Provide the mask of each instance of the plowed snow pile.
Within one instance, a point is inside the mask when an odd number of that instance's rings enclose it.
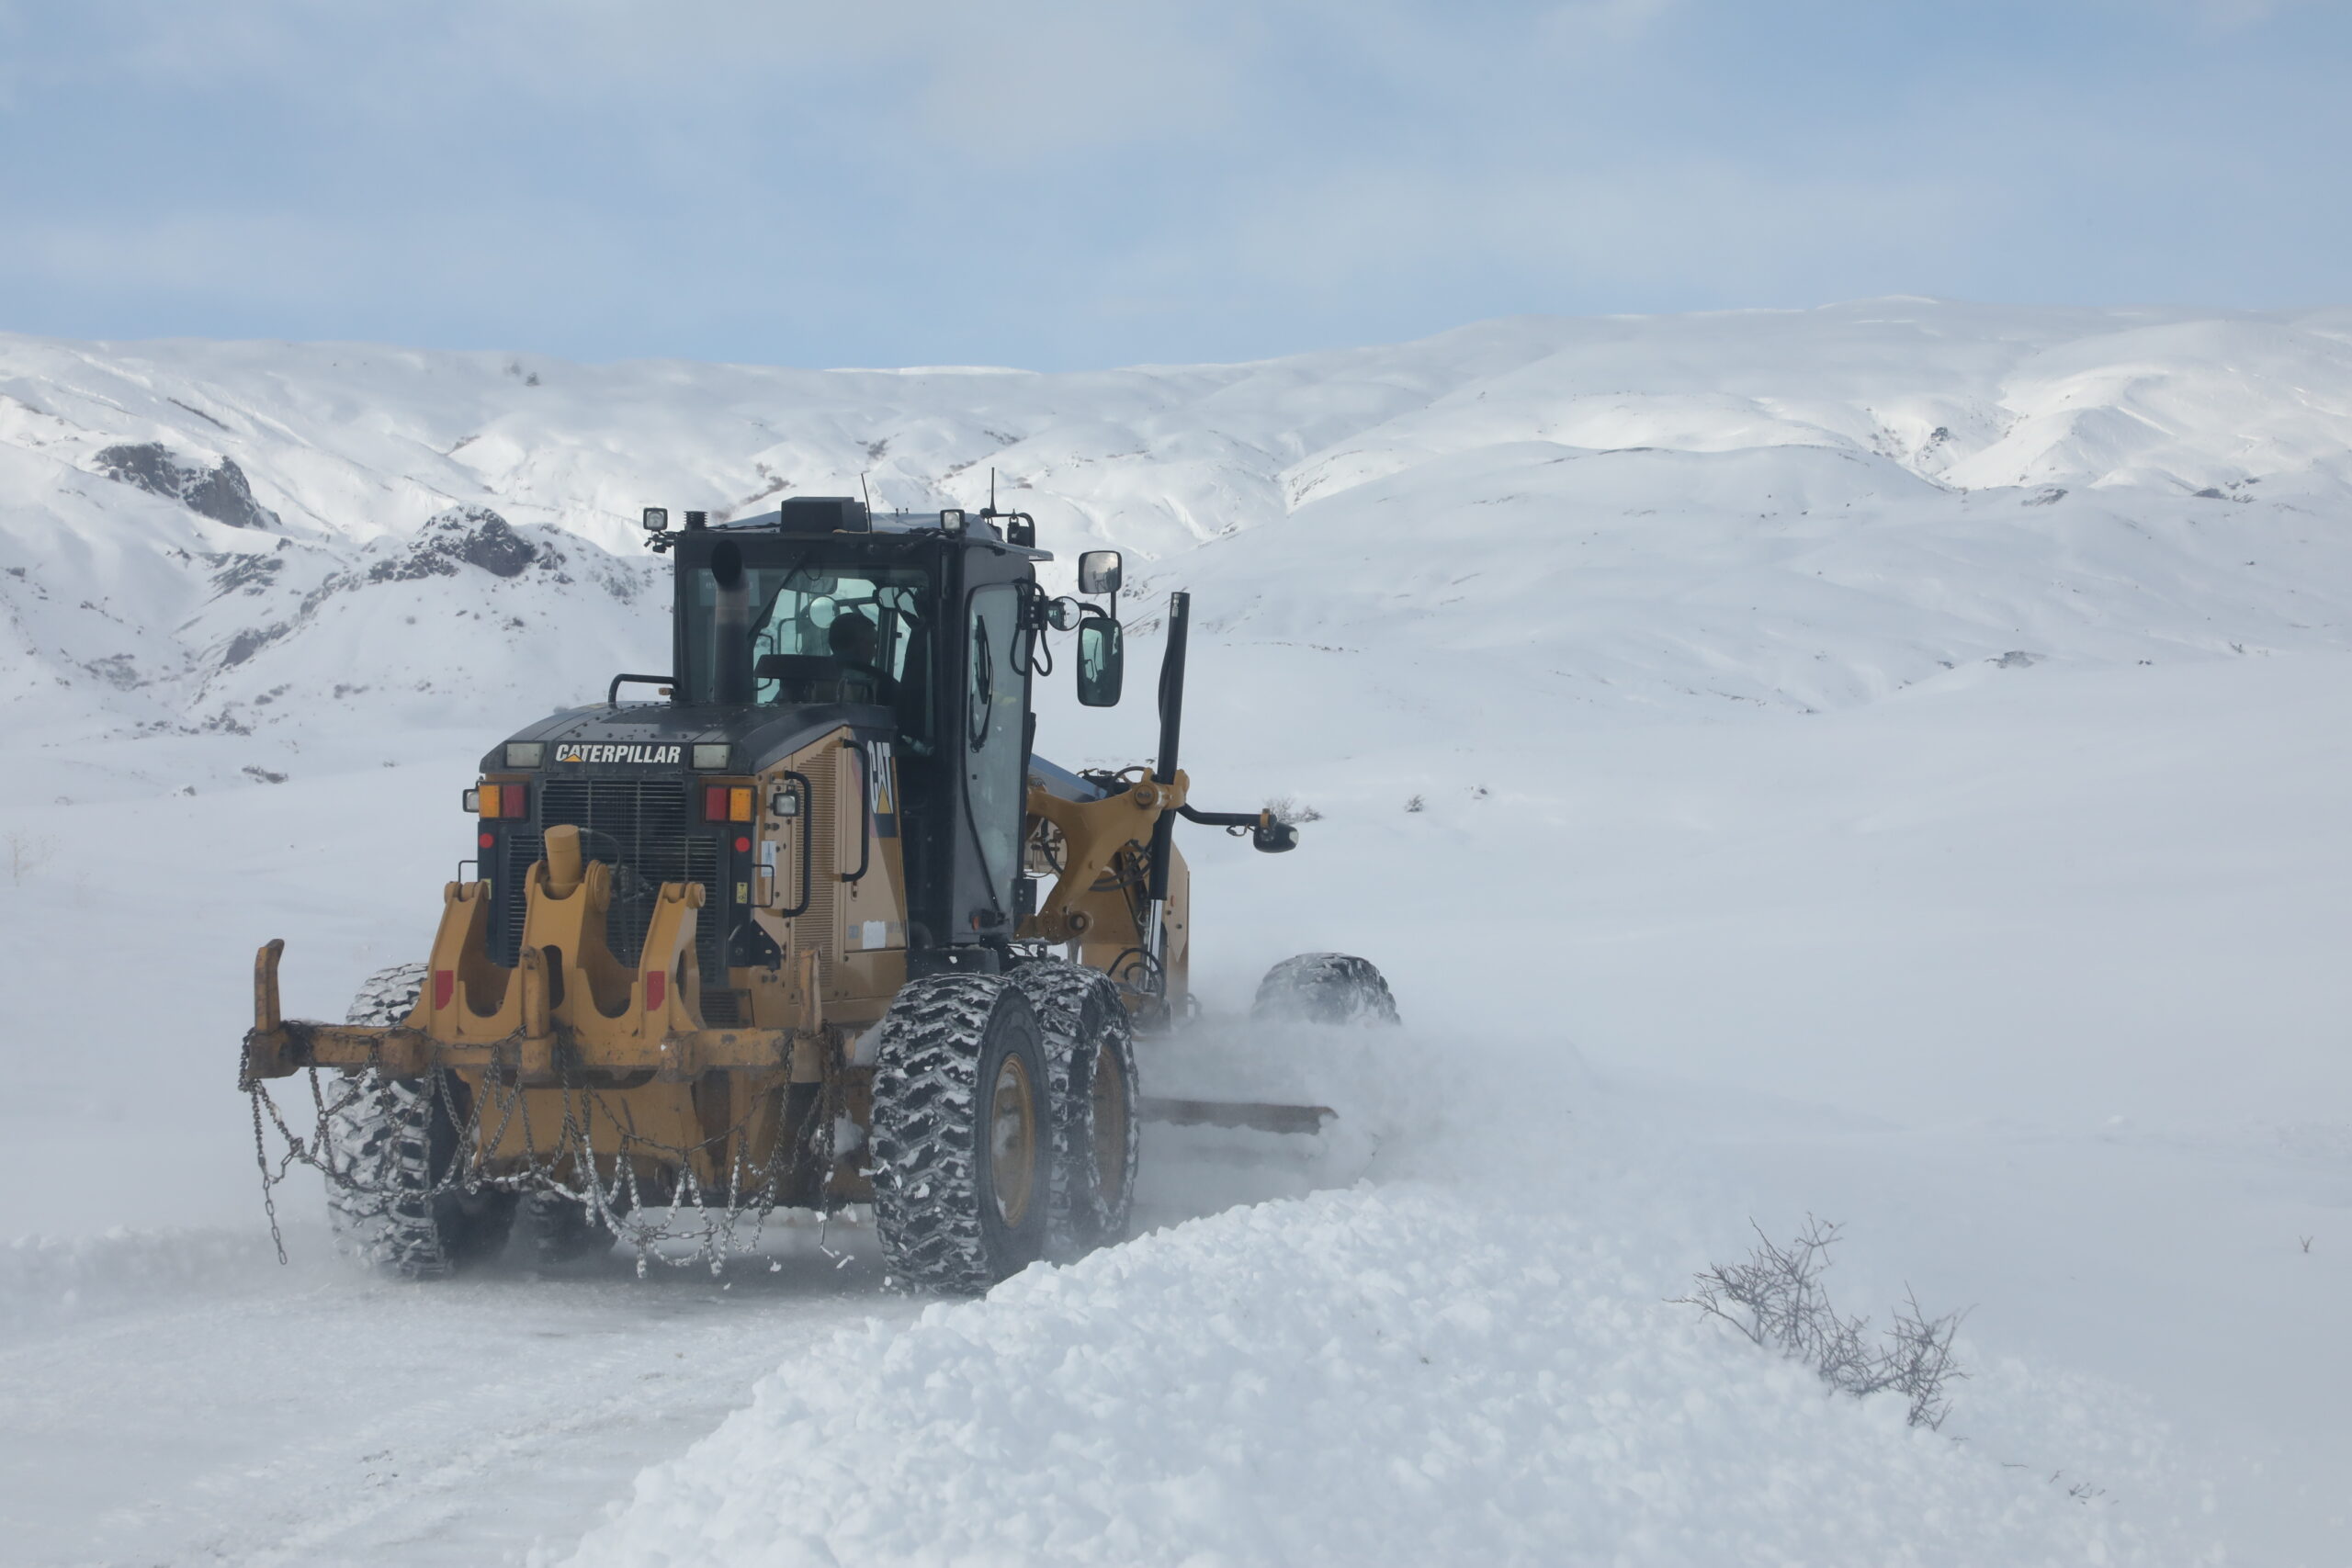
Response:
[[[580,1568],[786,1568],[919,1564],[1636,1564],[2186,1562],[2195,1551],[2159,1469],[2091,1416],[2078,1393],[1985,1381],[1972,1404],[2020,1404],[2041,1420],[2030,1455],[1906,1427],[1901,1399],[1833,1400],[1809,1374],[1697,1324],[1657,1292],[1674,1273],[1671,1246],[1627,1247],[1632,1220],[1657,1215],[1627,1190],[1589,1191],[1609,1220],[1506,1212],[1458,1191],[1411,1184],[1321,1194],[1203,1218],[1063,1270],[1033,1269],[975,1303],[933,1307],[910,1325],[872,1325],[771,1375],[712,1438],[639,1479],[632,1502],[570,1560]],[[2141,1501],[2131,1524],[2018,1466],[2058,1448]]]

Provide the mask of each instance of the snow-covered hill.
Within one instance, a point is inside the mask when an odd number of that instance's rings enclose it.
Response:
[[[2335,1561],[2352,1374],[2334,1349],[2352,1272],[2352,1072],[2342,1051],[2352,828],[2352,313],[2023,310],[1883,299],[1815,311],[1482,323],[1423,342],[1249,364],[1047,376],[1004,370],[808,371],[263,344],[73,344],[0,337],[1,944],[25,960],[1,1054],[0,1324],[0,1490],[28,1562],[476,1562],[563,1557],[644,1465],[633,1501],[581,1545],[582,1562],[1367,1561],[1878,1562]],[[752,510],[778,493],[857,493],[905,509],[983,502],[990,472],[1057,551],[1121,547],[1143,669],[1165,590],[1198,592],[1187,763],[1212,807],[1286,795],[1319,815],[1287,857],[1192,829],[1203,998],[1230,1013],[1272,958],[1326,946],[1372,954],[1396,980],[1410,1029],[1386,1048],[1324,1055],[1170,1047],[1144,1072],[1179,1093],[1245,1071],[1344,1111],[1306,1177],[1250,1141],[1154,1148],[1155,1218],[1204,1217],[967,1306],[874,1302],[868,1236],[794,1231],[730,1280],[488,1278],[420,1294],[335,1272],[300,1187],[282,1190],[296,1267],[266,1261],[247,1104],[229,1090],[254,944],[284,934],[292,1010],[331,1015],[362,974],[414,955],[468,834],[455,796],[489,739],[663,657],[662,567],[635,539],[639,506]],[[1784,1236],[1808,1209],[1851,1222],[1840,1297],[1976,1307],[1962,1347],[1981,1374],[1937,1438],[1842,1400],[1665,1301],[1744,1245],[1750,1215]],[[1056,682],[1040,746],[1067,762],[1144,756],[1148,703],[1082,717]]]
[[[1211,626],[1241,642],[1514,660],[1511,699],[1652,703],[1687,696],[1797,708],[1842,706],[2006,652],[2103,662],[2342,645],[2347,584],[2339,528],[2352,488],[2352,314],[1992,310],[1897,299],[1814,311],[1487,322],[1413,344],[1241,365],[1048,375],[997,370],[806,371],[658,362],[593,367],[524,356],[284,344],[83,344],[0,337],[0,600],[8,616],[6,721],[19,736],[479,722],[594,691],[605,672],[660,660],[662,603],[633,519],[650,502],[733,515],[784,493],[870,493],[885,508],[980,503],[994,479],[1060,552],[1110,543],[1136,557],[1148,590],[1195,584]]]

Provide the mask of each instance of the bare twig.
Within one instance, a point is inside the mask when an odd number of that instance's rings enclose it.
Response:
[[[1808,1214],[1804,1229],[1788,1245],[1778,1244],[1756,1226],[1759,1243],[1745,1262],[1712,1267],[1695,1277],[1696,1292],[1676,1302],[1695,1306],[1732,1326],[1750,1341],[1808,1365],[1830,1386],[1858,1396],[1892,1391],[1907,1396],[1909,1425],[1938,1430],[1951,1411],[1946,1383],[1967,1377],[1952,1359],[1951,1342],[1965,1312],[1928,1318],[1911,1292],[1876,1348],[1870,1339],[1868,1319],[1845,1317],[1831,1305],[1820,1279],[1829,1266],[1828,1250],[1839,1238],[1842,1227]]]

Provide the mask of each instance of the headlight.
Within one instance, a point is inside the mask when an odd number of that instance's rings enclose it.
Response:
[[[698,770],[723,770],[729,766],[731,755],[731,746],[727,743],[695,743],[692,749],[692,766]]]
[[[505,762],[507,767],[519,770],[537,769],[542,764],[545,748],[543,742],[509,742],[505,748]]]

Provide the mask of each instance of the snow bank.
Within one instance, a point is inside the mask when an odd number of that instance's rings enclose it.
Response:
[[[119,1228],[96,1235],[78,1237],[20,1236],[0,1244],[0,1334],[14,1332],[228,1278],[245,1277],[276,1262],[267,1236],[216,1231],[141,1231]]]
[[[579,1546],[575,1568],[1031,1563],[1182,1564],[1446,1562],[1584,1564],[2183,1562],[2201,1555],[2153,1492],[2155,1473],[2066,1389],[2018,1389],[2054,1445],[2075,1439],[2145,1484],[2128,1513],[2109,1490],[2087,1503],[1994,1453],[1905,1425],[1901,1400],[1832,1398],[1806,1373],[1720,1333],[1659,1296],[1675,1266],[1638,1236],[1638,1212],[1600,1222],[1496,1211],[1415,1183],[1239,1209],[1160,1233],[1066,1269],[1033,1269],[978,1303],[932,1306],[915,1324],[849,1333],[763,1381],[751,1405],[679,1459],[642,1474],[630,1502]]]

